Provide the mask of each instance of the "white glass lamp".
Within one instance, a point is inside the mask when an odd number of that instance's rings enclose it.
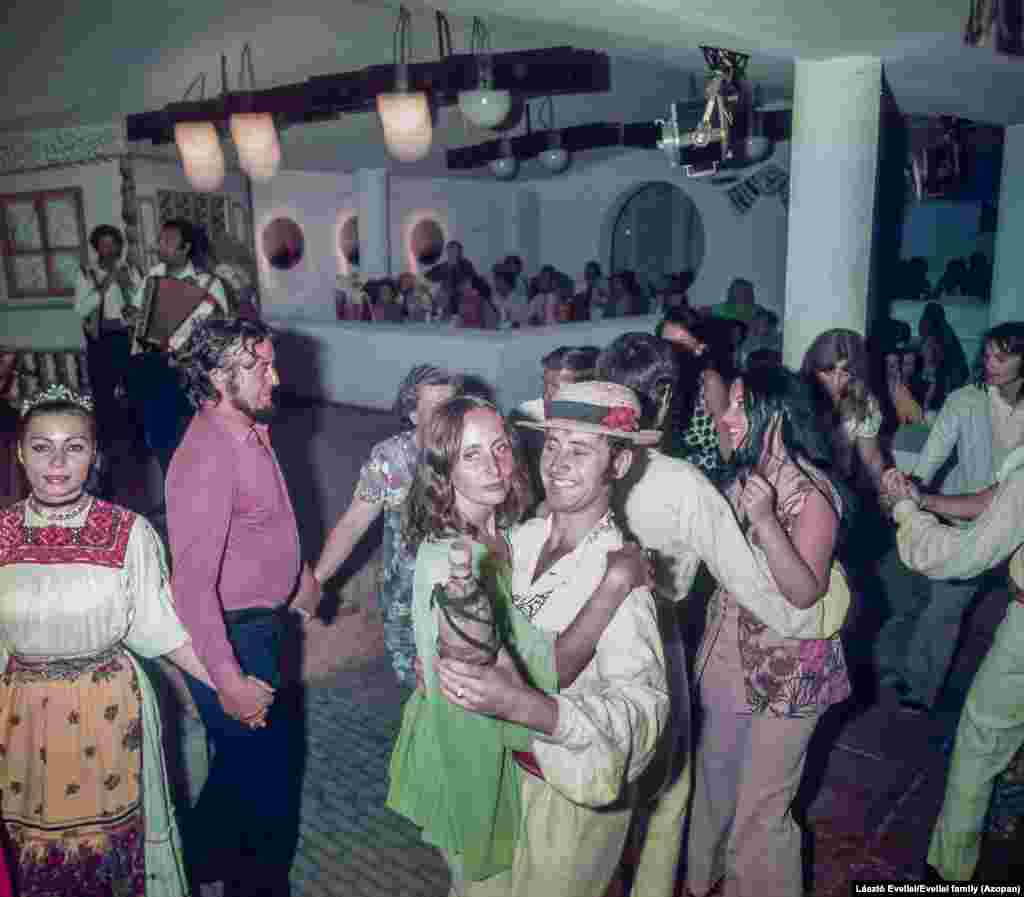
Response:
[[[426,157],[430,149],[432,137],[432,127],[431,116],[426,94],[422,92],[409,92],[405,64],[396,65],[396,88],[394,92],[377,94],[377,109],[381,122],[388,151],[395,159],[405,162],[418,161]]]
[[[495,177],[500,180],[510,180],[515,178],[518,172],[519,164],[518,160],[512,153],[510,142],[507,139],[502,141],[502,155],[493,160],[489,164],[490,170]]]
[[[460,91],[458,95],[458,103],[460,111],[467,120],[481,128],[493,129],[506,120],[511,109],[511,93],[506,90],[498,90],[482,87],[470,90]]]
[[[191,185],[200,192],[214,192],[222,185],[225,174],[225,161],[218,134],[212,122],[177,122],[174,129],[175,140],[182,162],[185,174]]]
[[[478,85],[475,89],[460,91],[458,95],[458,105],[464,117],[470,122],[482,128],[495,128],[507,118],[511,109],[511,93],[507,90],[494,89],[492,59],[489,53],[482,53],[476,57],[479,75]]]
[[[235,113],[230,116],[230,131],[238,152],[240,165],[255,181],[267,181],[278,172],[281,160],[281,148],[272,116],[268,113]]]
[[[540,163],[552,173],[559,173],[564,171],[568,168],[570,161],[570,157],[568,151],[561,147],[553,147],[545,150],[539,155]]]

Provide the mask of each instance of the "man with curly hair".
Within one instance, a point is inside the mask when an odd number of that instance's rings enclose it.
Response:
[[[215,751],[209,775],[185,828],[186,849],[197,881],[226,881],[226,895],[278,897],[289,894],[288,875],[297,840],[301,723],[286,702],[273,703],[280,676],[280,660],[287,604],[294,594],[307,603],[320,589],[302,562],[296,518],[267,427],[275,412],[273,390],[278,384],[273,335],[263,323],[239,319],[207,318],[196,325],[176,359],[195,413],[170,466],[166,487],[169,538],[173,562],[172,586],[180,616],[214,684],[214,689],[188,676],[187,683]]]

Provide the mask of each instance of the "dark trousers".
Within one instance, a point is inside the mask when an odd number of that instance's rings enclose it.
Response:
[[[91,392],[95,403],[98,443],[106,456],[102,468],[101,481],[95,485],[105,497],[110,497],[112,485],[110,478],[110,448],[125,427],[122,412],[115,395],[117,385],[127,375],[130,357],[131,336],[126,329],[105,333],[100,339],[87,341],[87,361]]]
[[[288,876],[296,848],[301,780],[301,717],[279,692],[269,714],[266,728],[251,729],[225,714],[214,691],[190,676],[185,676],[214,751],[208,778],[195,806],[186,817],[184,825],[186,856],[195,882],[225,880],[228,894],[252,897],[286,897],[289,893]],[[242,670],[275,686],[280,682],[280,659],[285,623],[282,613],[264,615],[244,623],[228,625],[228,633]]]
[[[147,444],[156,457],[165,476],[174,453],[183,436],[193,412],[176,371],[171,367],[165,355],[160,352],[146,352],[133,357],[130,368],[129,389],[134,402],[140,410]]]

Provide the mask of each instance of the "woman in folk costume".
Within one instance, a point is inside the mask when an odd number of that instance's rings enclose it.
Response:
[[[587,605],[558,637],[533,626],[511,601],[511,554],[509,526],[529,503],[526,474],[515,459],[511,438],[504,421],[490,402],[462,395],[436,409],[407,503],[404,529],[408,542],[419,546],[414,583],[413,618],[423,684],[409,699],[392,759],[388,805],[422,827],[424,839],[442,850],[451,869],[453,895],[472,894],[499,885],[512,865],[520,830],[522,773],[514,757],[514,749],[528,750],[531,732],[523,727],[474,713],[450,701],[440,689],[435,666],[442,610],[432,598],[435,587],[449,579],[449,557],[453,541],[469,542],[476,579],[494,598],[496,627],[505,644],[497,664],[508,664],[513,653],[536,686],[552,693],[570,685],[593,657],[597,641],[625,598],[650,575],[646,560],[636,546],[610,553],[604,575],[595,582]]]
[[[56,894],[179,897],[188,892],[166,776],[155,693],[131,652],[147,658],[164,655],[193,676],[209,681],[172,607],[162,547],[151,525],[128,510],[93,497],[83,490],[97,450],[92,401],[57,385],[36,396],[23,405],[17,449],[29,483],[30,496],[0,512],[0,643],[5,671],[0,682],[0,813],[12,848],[13,872],[20,897],[51,897]]]
[[[850,696],[850,685],[839,634],[850,600],[841,569],[834,565],[837,536],[849,510],[828,470],[831,456],[827,440],[815,426],[814,400],[806,384],[790,372],[780,368],[750,370],[730,386],[730,404],[722,420],[733,448],[725,489],[755,550],[763,553],[782,594],[796,607],[821,607],[821,623],[813,639],[782,638],[720,587],[710,601],[705,631],[696,666],[704,719],[697,753],[687,870],[689,890],[697,897],[705,897],[723,879],[722,896],[802,895],[801,835],[790,809],[802,775],[808,743],[824,710]]]

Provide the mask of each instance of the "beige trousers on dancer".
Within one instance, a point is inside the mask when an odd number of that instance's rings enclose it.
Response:
[[[450,897],[601,897],[617,871],[632,816],[632,809],[597,810],[571,803],[542,780],[524,772],[521,787],[523,822],[511,870],[482,881],[466,881],[460,876],[458,858],[448,858],[452,874]]]

